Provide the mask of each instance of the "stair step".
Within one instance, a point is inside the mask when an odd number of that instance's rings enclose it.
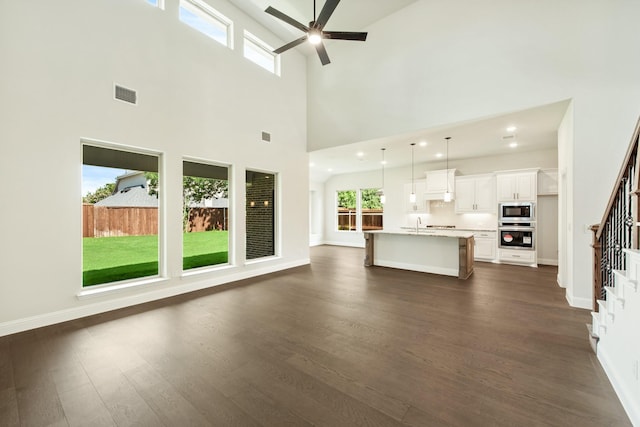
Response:
[[[591,312],[591,313],[593,320],[593,332],[592,332],[595,336],[600,337],[604,334],[606,334],[606,325],[602,324],[601,320],[600,319],[600,313],[596,312]]]
[[[621,285],[631,288],[632,291],[636,292],[638,288],[638,284],[636,280],[632,280],[627,276],[626,271],[620,270],[613,270],[614,276],[616,276],[616,284],[619,279],[621,281]]]
[[[624,308],[625,299],[618,295],[615,287],[613,287],[605,286],[606,296],[607,294],[607,300],[609,300],[610,299],[619,304],[621,308]]]
[[[614,319],[614,313],[609,309],[607,301],[602,300],[598,300],[597,302],[599,307],[600,317],[601,322],[602,320],[602,316],[606,316],[606,323],[610,323],[609,322],[613,323]]]

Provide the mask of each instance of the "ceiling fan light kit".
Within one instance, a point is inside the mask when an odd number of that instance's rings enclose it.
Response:
[[[279,54],[303,43],[308,40],[315,48],[321,61],[322,65],[328,65],[330,61],[322,39],[365,41],[368,33],[364,32],[324,31],[324,27],[341,0],[327,0],[324,5],[318,17],[316,19],[316,4],[314,0],[314,19],[307,26],[301,23],[280,11],[270,6],[264,11],[273,16],[306,33],[303,37],[286,44],[272,52]]]

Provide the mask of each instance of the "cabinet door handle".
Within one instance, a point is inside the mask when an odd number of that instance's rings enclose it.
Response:
[[[521,257],[519,256],[521,255],[514,255],[516,254],[512,255],[512,257],[517,258]]]

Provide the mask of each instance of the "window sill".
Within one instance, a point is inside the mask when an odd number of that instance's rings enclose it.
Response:
[[[81,290],[76,296],[80,300],[82,300],[105,295],[107,294],[121,292],[133,288],[146,286],[166,282],[169,280],[163,277],[154,277],[152,278],[121,283],[110,285],[96,286]]]
[[[194,269],[190,269],[182,272],[181,276],[182,278],[201,275],[204,274],[216,272],[233,268],[234,266],[230,264],[224,264],[217,266],[203,267]]]
[[[272,255],[274,256],[269,256],[245,261],[245,265],[248,265],[257,264],[274,260],[281,259],[281,257],[277,255]]]

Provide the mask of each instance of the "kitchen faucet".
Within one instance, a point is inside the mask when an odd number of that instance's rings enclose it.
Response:
[[[418,233],[419,229],[419,224],[421,224],[421,217],[418,216],[417,218],[416,225],[416,233]]]

